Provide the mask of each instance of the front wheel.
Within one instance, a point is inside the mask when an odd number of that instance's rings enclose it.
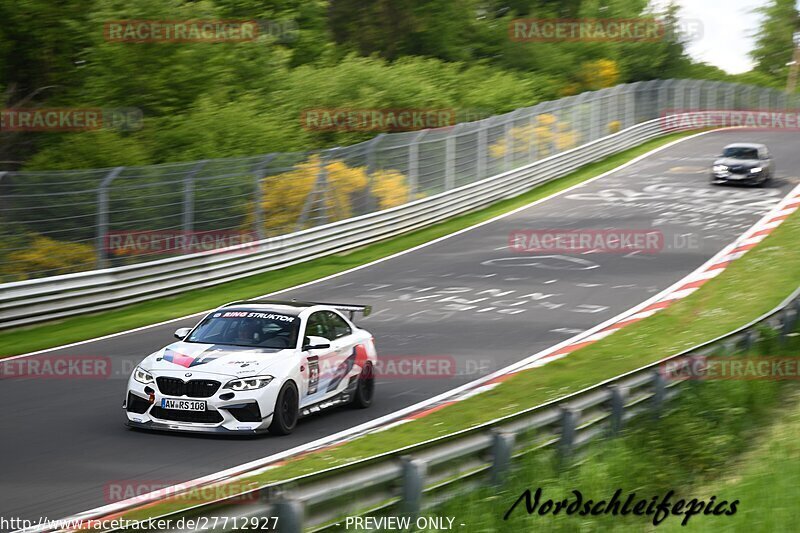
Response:
[[[293,382],[287,382],[282,387],[277,398],[272,421],[269,427],[270,433],[280,435],[288,435],[293,431],[297,423],[299,406],[299,397],[297,389]]]
[[[352,403],[352,406],[356,408],[368,408],[371,404],[374,396],[375,378],[372,364],[367,362],[362,370],[358,380]]]

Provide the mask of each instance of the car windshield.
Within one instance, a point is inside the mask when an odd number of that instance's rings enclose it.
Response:
[[[295,346],[300,322],[299,317],[266,311],[246,310],[236,310],[234,311],[217,311],[206,317],[186,340],[187,342],[281,349]]]
[[[727,147],[723,153],[723,157],[737,159],[758,159],[758,151],[756,148],[740,147]]]

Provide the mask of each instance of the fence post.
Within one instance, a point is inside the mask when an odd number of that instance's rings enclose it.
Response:
[[[407,456],[401,457],[402,469],[402,495],[400,505],[402,514],[412,518],[416,518],[420,512],[426,472],[426,466],[423,461]]]
[[[262,196],[261,183],[266,174],[266,169],[269,164],[278,154],[272,153],[265,156],[257,165],[253,172],[254,178],[254,228],[257,240],[261,240],[265,238],[264,231],[264,215],[261,194]]]
[[[610,429],[611,436],[618,435],[624,426],[625,405],[628,398],[629,391],[626,387],[622,387],[618,385],[611,385],[609,388],[611,392],[611,406]]]
[[[492,484],[496,486],[502,485],[511,460],[515,437],[513,433],[496,431],[491,434],[493,439],[492,446],[492,464],[490,476]]]
[[[478,130],[477,141],[477,181],[485,178],[487,174],[488,135],[489,122],[491,121],[491,117],[482,121],[480,129]]]
[[[327,186],[327,167],[329,156],[335,152],[339,147],[319,152],[319,161],[317,175],[314,186],[308,194],[295,227],[295,231],[301,230],[311,215],[314,205],[319,197],[322,205],[321,208],[322,214],[320,218],[324,225],[327,221],[327,204],[326,200]]]
[[[125,167],[120,166],[113,169],[103,178],[97,190],[97,218],[96,241],[96,248],[97,268],[100,269],[107,267],[107,249],[106,236],[108,232],[109,219],[108,218],[108,189],[113,180],[120,174]]]
[[[409,145],[408,176],[408,201],[413,201],[416,197],[419,185],[419,144],[423,137],[430,131],[426,128],[414,136]]]
[[[445,141],[445,175],[444,190],[452,190],[455,186],[455,161],[456,157],[455,152],[455,145],[458,131],[460,130],[463,123],[460,123],[455,126]]]
[[[280,497],[274,504],[274,512],[277,519],[277,529],[282,533],[302,533],[303,529],[304,515],[303,505],[301,502],[283,497]]]
[[[625,117],[621,129],[625,129],[633,126],[637,123],[636,116],[636,92],[637,84],[626,84],[624,107],[625,105]]]
[[[201,160],[194,165],[184,176],[183,181],[183,202],[182,227],[185,232],[191,232],[194,228],[194,178],[201,169],[207,164],[208,160]]]
[[[516,116],[523,109],[517,109],[509,114],[509,117],[505,124],[504,132],[506,148],[506,152],[504,155],[504,172],[514,167],[514,151],[515,153],[514,131]]]
[[[596,90],[590,94],[591,96],[590,102],[591,106],[590,112],[589,141],[597,140],[600,137],[599,132],[599,126],[602,102],[598,96]],[[555,134],[552,135],[554,140],[552,148],[553,153],[555,153]]]
[[[735,86],[730,84],[726,84],[725,93],[725,98],[723,108],[727,110],[731,110],[735,108]]]
[[[375,178],[375,173],[377,169],[376,155],[377,147],[386,135],[385,133],[382,133],[377,136],[368,142],[367,151],[367,172],[368,184],[367,188],[368,194],[368,201],[366,206],[367,212],[372,212],[378,209],[377,203],[374,199],[372,194]]]

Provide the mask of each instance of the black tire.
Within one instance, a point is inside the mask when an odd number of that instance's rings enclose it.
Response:
[[[277,398],[272,421],[269,427],[269,432],[278,435],[289,435],[294,429],[298,420],[299,408],[299,396],[297,388],[293,382],[287,382],[282,387]]]
[[[362,409],[370,407],[373,401],[375,384],[375,378],[371,362],[367,362],[358,379],[352,402],[352,407]]]

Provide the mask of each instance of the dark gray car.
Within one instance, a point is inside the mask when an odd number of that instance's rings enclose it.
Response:
[[[721,156],[713,163],[711,177],[713,184],[736,183],[755,185],[761,185],[773,177],[774,171],[774,164],[768,149],[765,145],[752,143],[736,143],[725,147]]]

